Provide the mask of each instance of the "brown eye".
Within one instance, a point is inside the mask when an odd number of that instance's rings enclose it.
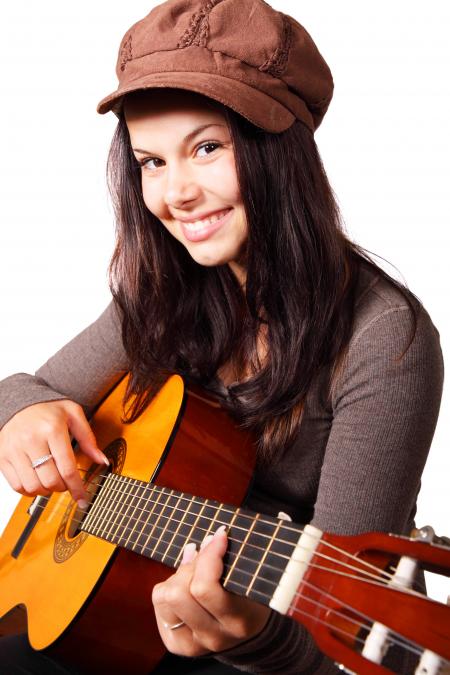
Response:
[[[220,144],[215,142],[206,142],[199,146],[197,150],[199,150],[203,148],[212,147],[213,149],[213,150],[218,147],[220,147]],[[207,155],[211,154],[212,153],[208,152]]]
[[[148,166],[149,162],[161,162],[163,161],[158,158],[154,157],[150,158],[143,158],[145,159],[139,161],[139,163],[141,167],[146,169],[153,170],[152,166]],[[160,168],[157,166],[153,168]]]

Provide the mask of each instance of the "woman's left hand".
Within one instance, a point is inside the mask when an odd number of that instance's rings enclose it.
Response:
[[[222,527],[213,535],[206,537],[197,554],[194,544],[189,544],[185,547],[183,559],[176,573],[162,583],[155,585],[152,596],[160,635],[167,649],[174,654],[193,657],[228,649],[257,635],[265,626],[271,612],[270,608],[242,597],[229,593],[222,587],[220,580],[223,570],[223,559],[227,546],[227,537]],[[173,628],[181,622],[182,626]]]

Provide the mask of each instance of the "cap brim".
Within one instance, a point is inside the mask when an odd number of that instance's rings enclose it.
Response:
[[[193,91],[207,96],[231,108],[257,126],[269,132],[282,132],[291,126],[297,117],[283,105],[267,94],[241,81],[214,74],[197,72],[160,72],[150,74],[142,78],[137,79],[125,87],[120,88],[100,101],[97,107],[97,112],[103,114],[111,110],[117,110],[123,96],[134,91],[153,88],[177,88]],[[311,128],[312,124],[312,118],[305,105],[305,124]]]

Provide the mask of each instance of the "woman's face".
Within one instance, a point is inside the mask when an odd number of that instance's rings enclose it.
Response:
[[[208,105],[202,97],[188,91],[159,89],[143,93],[135,99],[125,98],[124,111],[134,154],[141,165],[143,199],[147,207],[188,251],[194,260],[205,266],[228,264],[241,279],[242,271],[241,263],[247,237],[247,224],[238,184],[231,136],[222,113],[212,105]]]

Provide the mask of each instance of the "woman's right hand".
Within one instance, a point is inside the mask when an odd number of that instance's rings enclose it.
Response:
[[[108,464],[108,460],[98,447],[94,434],[84,413],[83,407],[74,401],[67,399],[33,404],[16,413],[0,430],[0,469],[13,489],[25,496],[48,495],[52,492],[69,490],[74,500],[78,501],[82,508],[86,506],[87,495],[75,461],[70,434],[78,441],[80,451],[91,458],[94,462]],[[53,455],[51,459],[33,469],[32,462],[48,454]]]

